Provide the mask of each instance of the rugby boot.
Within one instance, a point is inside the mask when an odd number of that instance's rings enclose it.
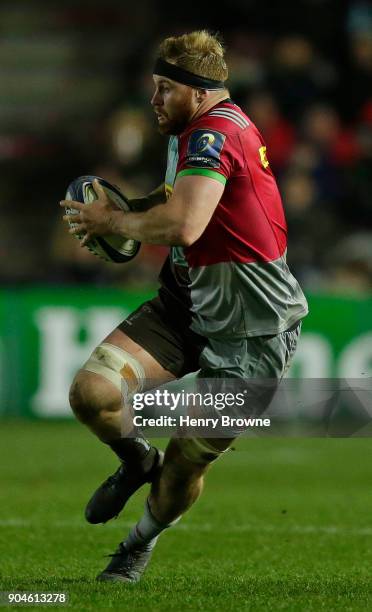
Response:
[[[87,504],[85,511],[85,517],[88,522],[93,524],[104,523],[113,518],[118,516],[124,507],[129,498],[142,486],[148,482],[152,482],[162,466],[164,454],[161,450],[154,448],[155,452],[154,460],[150,469],[146,472],[140,469],[129,468],[127,464],[123,461],[115,473],[107,478],[95,492]]]
[[[99,574],[96,579],[100,581],[127,582],[138,582],[140,579],[150,559],[156,541],[151,543],[128,550],[123,542],[121,542],[116,552],[111,555],[112,559],[104,571]]]

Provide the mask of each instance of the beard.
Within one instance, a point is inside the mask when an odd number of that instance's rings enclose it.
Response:
[[[160,134],[165,135],[178,135],[182,133],[185,129],[189,121],[183,120],[184,121],[178,120],[169,120],[167,119],[164,123],[158,126],[158,130]]]
[[[182,133],[185,129],[190,121],[192,114],[189,101],[185,100],[183,104],[177,108],[177,112],[175,118],[169,118],[168,115],[164,117],[164,122],[158,125],[158,131],[163,135],[178,135]]]

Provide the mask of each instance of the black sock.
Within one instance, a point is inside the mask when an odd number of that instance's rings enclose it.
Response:
[[[116,453],[120,460],[124,462],[130,468],[141,471],[145,473],[151,470],[152,467],[157,456],[157,449],[150,444],[145,438],[133,431],[132,434],[137,434],[137,437],[127,437],[114,440],[108,443],[112,450]]]

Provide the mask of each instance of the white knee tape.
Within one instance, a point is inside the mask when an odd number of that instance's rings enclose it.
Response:
[[[142,390],[145,376],[143,366],[128,352],[114,345],[107,343],[103,343],[97,347],[84,365],[83,369],[93,373],[99,374],[108,380],[121,392],[124,397],[130,398],[133,394]]]

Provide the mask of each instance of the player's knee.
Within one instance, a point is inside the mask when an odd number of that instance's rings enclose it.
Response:
[[[94,395],[91,382],[87,380],[87,377],[84,372],[80,370],[76,375],[70,388],[69,399],[70,406],[76,417],[83,422],[89,422],[93,416],[97,411],[98,407],[96,404],[96,398],[93,398]]]
[[[165,454],[164,466],[169,484],[173,487],[180,485],[186,484],[188,480],[193,480],[203,475],[208,467],[208,463],[203,463],[203,464],[192,461],[184,455],[183,450],[182,439],[174,439],[170,441]]]
[[[84,423],[88,423],[95,419],[102,411],[108,411],[120,407],[120,394],[112,385],[112,389],[104,380],[100,380],[99,376],[90,374],[83,370],[80,370],[75,377],[70,389],[69,399],[71,408],[78,419]]]
[[[145,374],[141,363],[128,352],[108,343],[102,343],[93,352],[83,367],[76,376],[72,385],[70,395],[70,404],[77,417],[84,423],[89,423],[98,416],[102,417],[107,413],[114,412],[121,409],[122,405],[136,392],[142,389]]]
[[[194,475],[199,473],[203,474],[211,464],[224,454],[233,440],[225,439],[184,438],[183,437],[172,441],[173,446],[172,451],[174,455],[173,462],[181,467],[181,473]]]

